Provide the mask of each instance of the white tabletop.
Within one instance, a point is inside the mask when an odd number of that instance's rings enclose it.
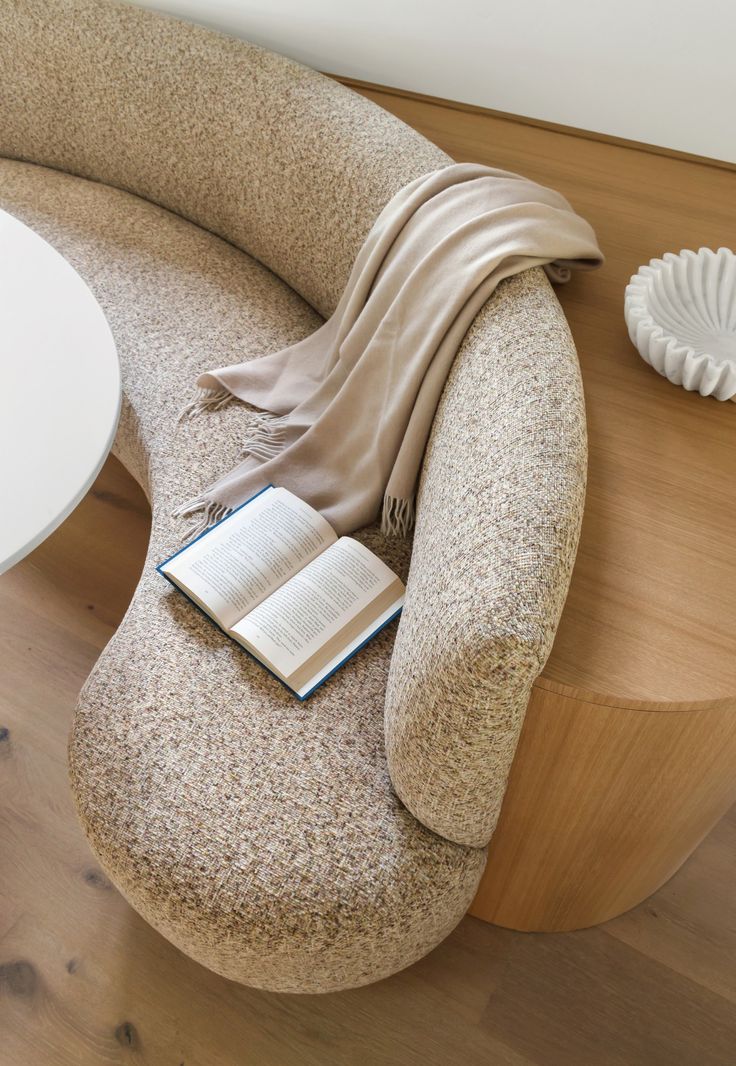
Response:
[[[110,328],[92,293],[69,263],[38,235],[8,213],[0,210],[0,574],[31,551],[67,517],[91,486],[111,448],[119,416],[121,392],[119,364]]]

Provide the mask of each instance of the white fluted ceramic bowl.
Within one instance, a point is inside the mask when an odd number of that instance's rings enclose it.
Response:
[[[666,253],[662,259],[653,259],[632,277],[625,294],[625,317],[630,337],[643,359],[668,380],[689,390],[724,401],[736,397],[736,256],[729,249],[721,248],[716,252],[702,247],[698,252],[684,250],[680,254]]]

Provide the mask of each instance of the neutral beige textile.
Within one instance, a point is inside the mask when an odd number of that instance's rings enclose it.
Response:
[[[142,482],[153,504],[151,544],[133,601],[79,697],[69,748],[71,785],[82,824],[102,868],[141,915],[187,954],[228,978],[283,992],[325,992],[378,980],[424,955],[455,926],[467,909],[484,866],[485,852],[456,845],[428,830],[402,805],[390,783],[383,741],[383,705],[395,627],[386,630],[303,706],[154,572],[179,543],[183,523],[170,517],[175,501],[237,456],[245,412],[233,407],[184,424],[178,423],[180,397],[213,352],[224,363],[230,351],[277,349],[315,331],[321,319],[301,298],[250,256],[184,220],[124,192],[44,168],[0,159],[0,205],[22,218],[65,255],[92,288],[111,324],[121,362],[125,399],[116,452]],[[371,527],[357,537],[404,578],[407,572],[411,545]],[[82,870],[95,861],[77,841],[74,860]],[[102,599],[95,613],[100,627],[107,619]]]
[[[421,473],[411,565],[409,539],[384,538],[374,525],[358,536],[408,581],[403,621],[380,635],[303,707],[160,579],[153,567],[180,542],[185,522],[170,517],[174,506],[235,464],[249,411],[237,405],[178,425],[177,415],[192,381],[210,366],[282,349],[314,331],[335,308],[361,245],[384,204],[414,178],[452,162],[439,148],[363,98],[281,56],[129,5],[85,0],[5,0],[0,26],[0,152],[58,169],[0,160],[0,204],[24,219],[68,257],[101,300],[121,357],[124,396],[116,452],[145,488],[154,515],[149,553],[131,605],[80,696],[70,743],[72,788],[85,832],[101,865],[138,911],[185,953],[232,979],[280,991],[326,992],[380,979],[427,953],[460,919],[474,894],[486,852],[451,840],[483,841],[493,829],[524,711],[524,697],[549,647],[569,579],[580,524],[585,477],[585,422],[577,360],[564,316],[541,268],[502,281],[460,345],[438,407]],[[92,860],[76,842],[79,866]]]
[[[244,461],[176,513],[202,515],[191,527],[192,536],[229,513],[269,483],[287,487],[320,511],[339,534],[348,534],[373,521],[382,509],[382,528],[388,535],[405,535],[413,525],[416,483],[437,403],[458,346],[474,318],[501,280],[525,269],[547,264],[554,280],[567,280],[572,268],[595,268],[602,260],[593,231],[560,194],[509,172],[469,163],[452,165],[416,179],[394,196],[381,213],[357,257],[343,295],[332,317],[313,336],[258,360],[214,370],[198,378],[203,394],[186,408],[189,415],[219,408],[234,396],[276,417],[261,417],[244,442]]]
[[[29,160],[119,187],[159,204],[235,244],[275,272],[325,317],[332,313],[345,286],[357,252],[382,208],[405,183],[452,160],[412,128],[349,89],[294,61],[259,47],[131,4],[102,0],[1,0],[0,15],[0,156]]]
[[[575,557],[584,499],[587,454],[584,407],[578,362],[566,318],[538,269],[507,279],[477,316],[453,366],[435,421],[423,467],[407,596],[391,660],[385,706],[386,748],[393,785],[410,810],[426,825],[450,840],[485,847],[496,825],[532,685],[550,653]]]

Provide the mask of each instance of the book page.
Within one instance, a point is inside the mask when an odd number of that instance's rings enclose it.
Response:
[[[336,540],[336,535],[327,521],[314,509],[286,489],[271,487],[215,527],[211,531],[163,565],[161,569],[225,629],[229,630],[241,617],[252,610]]]
[[[293,676],[290,683],[296,695],[302,700],[349,659],[386,625],[397,616],[403,606],[404,596],[403,590],[397,599],[393,599],[386,609],[377,615],[375,609],[371,614],[371,619],[368,625],[363,627],[355,626],[355,636],[346,633],[346,640],[340,640],[340,650],[329,659],[325,653],[312,668],[308,663]]]
[[[300,687],[299,680],[306,670],[307,679],[320,669],[320,659],[330,662],[341,650],[340,641],[347,645],[370,624],[373,619],[403,594],[404,586],[386,564],[353,538],[343,537],[277,590],[231,629],[232,634],[246,646],[254,650],[267,665],[294,687]]]

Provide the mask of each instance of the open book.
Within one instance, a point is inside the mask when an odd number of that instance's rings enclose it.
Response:
[[[401,611],[405,589],[403,583],[373,552],[351,537],[338,537],[327,521],[312,507],[284,488],[269,486],[156,568],[183,592],[223,630],[304,701],[310,694]]]

